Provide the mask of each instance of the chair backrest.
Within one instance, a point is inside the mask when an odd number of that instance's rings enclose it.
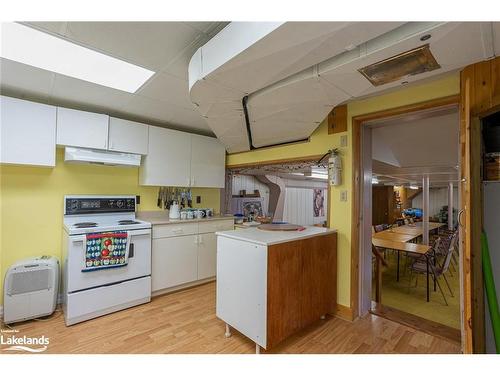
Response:
[[[449,245],[443,265],[442,269],[442,273],[448,272],[447,271],[451,261],[452,256],[456,246],[456,244],[458,240],[458,231],[456,231],[453,235]]]

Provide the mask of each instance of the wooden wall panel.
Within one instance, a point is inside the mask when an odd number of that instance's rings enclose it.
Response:
[[[271,348],[291,335],[315,321],[319,320],[321,316],[336,311],[336,299],[337,233],[291,242],[269,246],[268,251],[267,321],[267,349]]]
[[[342,105],[334,108],[332,110],[328,115],[327,119],[328,123],[328,134],[332,134],[336,133],[345,132],[347,131],[347,105]]]
[[[268,261],[267,316],[267,349],[287,338],[290,334],[299,330],[301,326],[301,295],[300,291],[302,278],[301,241],[296,241],[270,246],[268,249]]]
[[[500,58],[495,58],[491,63],[491,101],[492,107],[500,106]]]

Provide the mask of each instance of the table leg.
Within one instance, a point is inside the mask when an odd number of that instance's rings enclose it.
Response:
[[[427,255],[426,257],[426,285],[427,301],[428,303],[430,299],[429,292],[429,259]]]
[[[397,251],[397,280],[399,283],[399,273],[400,257],[400,251]]]
[[[434,286],[434,290],[436,293],[436,278],[434,275],[433,280]],[[436,266],[436,256],[434,256],[434,270]]]

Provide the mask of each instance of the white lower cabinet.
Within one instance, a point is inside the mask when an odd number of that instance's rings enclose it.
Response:
[[[197,235],[187,235],[189,236],[170,237],[166,238],[154,239],[152,245],[152,291],[157,291],[197,280],[197,262],[198,254]]]
[[[215,233],[205,233],[199,235],[198,254],[198,279],[203,279],[215,276],[216,274],[216,261],[217,245]]]
[[[152,292],[164,290],[200,280],[216,277],[217,249],[217,241],[215,231],[230,230],[235,226],[232,218],[227,220],[215,220],[205,222],[153,225],[152,256]]]

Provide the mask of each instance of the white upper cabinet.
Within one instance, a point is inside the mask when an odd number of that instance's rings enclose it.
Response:
[[[164,186],[176,186],[180,187],[189,186],[191,173],[190,169],[191,149],[191,134],[153,126],[149,126],[149,137],[148,154],[143,157],[139,174],[139,181],[141,185]]]
[[[108,134],[109,116],[104,114],[100,114],[58,107],[57,110],[57,145],[71,146],[106,150],[108,147]]]
[[[196,135],[191,135],[192,144],[191,145],[191,182],[190,186],[197,187],[206,187],[223,188],[225,184],[225,149],[221,142],[215,138]]]
[[[131,121],[110,117],[109,124],[109,131],[108,150],[145,155],[148,153],[148,125]]]
[[[206,187],[223,188],[225,183],[225,147],[216,139],[157,127],[149,126],[149,137],[148,154],[143,159],[140,170],[139,180],[141,185],[193,187]]]
[[[0,163],[42,166],[54,167],[56,162],[56,147],[55,143],[56,137],[56,107],[8,97],[2,96],[0,98],[1,107],[0,130]]]

